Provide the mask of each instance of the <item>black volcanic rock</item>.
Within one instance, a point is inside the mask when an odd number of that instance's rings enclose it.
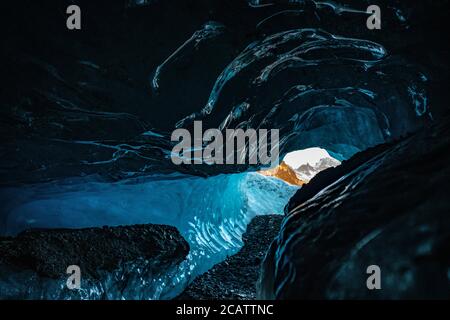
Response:
[[[91,287],[104,282],[106,278],[116,272],[122,274],[122,289],[126,288],[127,282],[132,276],[137,266],[143,269],[150,280],[152,275],[161,273],[178,264],[185,259],[189,251],[189,245],[176,228],[168,225],[142,225],[79,229],[65,229],[29,230],[21,233],[15,238],[0,238],[0,270],[9,272],[0,272],[0,297],[5,298],[23,297],[36,298],[28,295],[29,288],[25,288],[21,291],[20,286],[10,289],[15,275],[30,274],[30,279],[38,279],[43,282],[54,279],[63,284],[62,291],[68,291],[63,287],[68,276],[66,272],[68,266],[77,265],[81,268],[82,281]]]
[[[216,265],[206,273],[196,278],[192,283],[177,299],[188,300],[251,300],[256,298],[256,284],[260,271],[260,266],[266,252],[271,242],[278,233],[281,225],[282,216],[278,215],[269,215],[265,216],[258,216],[253,219],[248,226],[246,232],[243,236],[244,246],[237,254],[229,257],[224,261]]]
[[[338,167],[322,172],[292,198],[287,208],[288,213],[279,236],[272,244],[264,263],[264,271],[261,277],[259,294],[261,298],[296,299],[425,299],[433,298],[450,299],[450,216],[448,210],[448,191],[450,187],[450,122],[448,117],[443,123],[422,131],[398,142],[379,146],[358,154]],[[381,267],[381,290],[367,290],[366,281],[369,276],[366,271],[371,264]]]

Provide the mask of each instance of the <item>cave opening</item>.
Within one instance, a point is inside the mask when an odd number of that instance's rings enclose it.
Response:
[[[328,151],[319,147],[313,147],[305,149],[293,151],[286,154],[281,162],[277,167],[267,170],[259,171],[263,175],[278,178],[291,185],[301,186],[308,183],[315,176],[322,171],[332,167],[335,167],[341,164],[341,162],[329,154]]]

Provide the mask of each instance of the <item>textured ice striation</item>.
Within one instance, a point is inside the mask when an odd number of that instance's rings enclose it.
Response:
[[[76,180],[35,185],[19,189],[12,189],[2,192],[2,199],[7,215],[2,217],[1,228],[2,234],[13,235],[30,228],[79,228],[109,225],[113,226],[152,223],[176,226],[192,247],[186,260],[171,270],[167,270],[156,278],[148,278],[143,267],[135,266],[128,266],[129,270],[108,275],[102,285],[84,289],[81,298],[95,299],[104,297],[118,299],[164,299],[173,297],[182,291],[193,278],[239,250],[242,245],[242,235],[251,219],[257,215],[282,213],[285,205],[298,188],[286,184],[281,180],[263,176],[257,173],[241,173],[243,174],[221,175],[205,178],[182,175],[155,176],[112,183]],[[31,285],[27,298],[70,298],[61,296],[61,282],[54,281],[45,285],[46,291],[41,288],[34,291]],[[118,292],[116,282],[121,277],[129,277],[133,290]],[[29,281],[35,276],[29,274],[23,280]]]
[[[189,127],[194,120],[202,120],[222,129],[239,127],[244,128],[276,128],[280,130],[280,147],[281,153],[317,146],[324,148],[339,159],[349,158],[357,152],[408,133],[418,126],[427,114],[431,118],[425,86],[428,79],[408,62],[397,56],[391,56],[384,46],[372,41],[335,35],[317,28],[301,28],[276,33],[250,44],[224,69],[215,82],[206,105],[202,109],[187,116],[177,123],[177,127]],[[403,120],[401,126],[398,119]]]

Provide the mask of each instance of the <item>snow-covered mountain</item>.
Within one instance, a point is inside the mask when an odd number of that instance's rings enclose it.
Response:
[[[309,163],[304,164],[295,169],[298,178],[303,181],[308,182],[317,174],[322,171],[331,167],[335,167],[341,164],[341,162],[333,158],[329,157],[325,158],[323,158],[319,160],[316,164],[312,165]]]
[[[309,162],[300,166],[296,169],[293,168],[284,161],[280,162],[282,163],[275,168],[264,171],[260,171],[259,173],[266,176],[276,177],[277,178],[283,180],[289,184],[294,185],[301,186],[308,182],[317,174],[322,171],[331,167],[335,167],[341,164],[338,160],[330,157],[321,158],[321,159],[312,165]]]

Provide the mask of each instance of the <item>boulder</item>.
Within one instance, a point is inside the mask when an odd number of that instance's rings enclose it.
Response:
[[[149,287],[146,282],[151,283],[158,275],[171,269],[185,259],[189,251],[189,245],[176,228],[169,226],[148,224],[143,225],[79,229],[26,230],[13,238],[0,238],[0,298],[119,298],[124,297],[131,298],[144,297],[138,291]],[[68,277],[67,268],[73,265],[79,266],[81,273],[81,290],[69,290],[66,285]],[[44,290],[58,285],[61,290]],[[143,287],[131,287],[139,281]],[[114,287],[120,287],[120,290],[109,290]],[[28,277],[29,281],[23,281],[24,277]]]

